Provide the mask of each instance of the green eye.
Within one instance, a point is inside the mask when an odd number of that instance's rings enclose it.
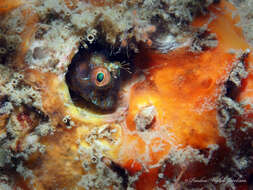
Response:
[[[108,85],[111,81],[111,75],[109,71],[108,72],[107,68],[103,67],[98,67],[94,68],[91,72],[91,80],[96,87],[99,88],[103,88]]]
[[[100,72],[97,74],[97,80],[98,82],[102,82],[104,78],[104,73]]]

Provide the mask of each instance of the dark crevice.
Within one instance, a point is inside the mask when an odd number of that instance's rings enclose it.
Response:
[[[249,190],[253,190],[253,170],[252,172],[249,176],[247,180],[247,182],[249,186]]]
[[[240,88],[241,86],[238,87],[234,82],[229,79],[228,80],[225,84],[225,87],[226,91],[225,96],[230,98],[234,101],[240,92]],[[242,63],[243,63],[244,66],[247,67],[246,63],[246,59],[247,59],[249,54],[250,53],[247,52],[243,53],[241,57],[240,57],[238,61]],[[239,78],[240,78],[240,76],[236,76]]]
[[[122,185],[124,189],[127,189],[129,181],[128,174],[128,172],[123,168],[119,165],[114,162],[111,162],[110,167],[113,171],[117,173],[122,179],[123,181],[122,180]]]
[[[77,107],[87,108],[92,111],[102,113],[112,112],[116,109],[119,90],[122,82],[127,80],[131,77],[131,73],[133,72],[134,68],[133,64],[134,52],[122,47],[118,46],[113,46],[105,41],[106,40],[103,37],[97,38],[91,43],[86,40],[81,41],[78,52],[73,56],[71,63],[68,68],[66,75],[66,82],[69,88],[70,95],[73,102]],[[91,84],[91,68],[89,60],[92,55],[100,55],[105,57],[106,61],[111,63],[116,62],[120,62],[120,76],[112,79],[112,83],[108,89],[99,89],[95,86]],[[83,69],[84,70],[83,74],[81,73],[82,77],[84,74],[88,79],[87,86],[76,85],[80,77],[76,73],[80,72],[79,65],[84,63],[87,62],[87,68]],[[92,102],[92,98],[91,93],[95,94],[98,104]],[[112,100],[111,106],[106,107],[108,101]],[[85,47],[81,44],[86,44],[87,46]],[[78,88],[80,90],[75,90]],[[110,97],[110,100],[107,98]]]

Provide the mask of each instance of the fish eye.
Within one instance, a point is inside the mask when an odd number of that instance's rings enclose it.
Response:
[[[91,73],[91,79],[95,86],[98,87],[104,87],[108,85],[110,83],[111,79],[111,73],[104,67],[96,67],[98,68],[94,68]]]

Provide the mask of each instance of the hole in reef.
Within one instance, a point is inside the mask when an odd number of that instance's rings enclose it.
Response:
[[[114,162],[112,162],[110,168],[111,166],[111,169],[115,172],[121,177],[122,177],[122,186],[125,188],[127,188],[129,181],[128,172],[123,168],[119,165]]]
[[[248,186],[249,184],[249,189],[253,189],[253,171],[249,176],[247,180]]]
[[[81,44],[78,51],[72,59],[71,63],[68,68],[66,75],[66,82],[68,86],[71,98],[74,104],[79,107],[90,110],[91,112],[100,113],[102,114],[115,111],[117,104],[118,96],[121,86],[128,80],[135,69],[132,63],[134,55],[133,51],[129,51],[127,48],[123,48],[119,46],[112,47],[110,44],[106,43],[104,39],[98,38],[92,43],[85,43],[89,46],[84,48]],[[106,66],[110,71],[112,81],[108,88],[100,88],[94,85],[91,80],[91,71],[94,67],[93,63],[90,62],[90,58],[95,55],[100,55],[105,58]],[[116,66],[117,70],[120,74],[116,75],[112,74],[114,71],[110,69],[111,65]],[[80,80],[87,80],[83,81]]]
[[[228,80],[225,84],[226,90],[226,94],[225,94],[226,96],[231,98],[231,99],[235,100],[238,95],[239,91],[239,89],[233,82],[229,81]]]

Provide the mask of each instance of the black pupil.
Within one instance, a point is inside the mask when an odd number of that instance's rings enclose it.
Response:
[[[100,72],[100,73],[97,74],[97,80],[98,82],[102,82],[104,78],[104,74]]]

